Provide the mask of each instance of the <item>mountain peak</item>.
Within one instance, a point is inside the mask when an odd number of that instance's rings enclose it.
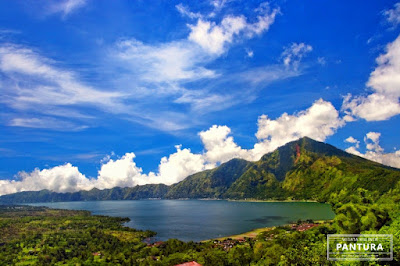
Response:
[[[354,156],[350,154],[327,143],[315,140],[309,137],[305,136],[306,137],[299,138],[299,139],[288,143],[278,148],[278,150],[283,151],[288,149],[289,147],[290,152],[296,151],[296,145],[298,145],[301,149],[321,155],[333,156],[350,157]]]

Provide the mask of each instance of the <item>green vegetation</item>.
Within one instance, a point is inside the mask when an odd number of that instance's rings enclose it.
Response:
[[[214,169],[201,172],[191,175],[184,180],[176,184],[171,186],[169,192],[164,196],[167,198],[223,198],[226,191],[239,177],[243,175],[252,163],[239,159],[233,159]]]
[[[203,265],[335,265],[335,262],[326,261],[326,234],[355,232],[390,234],[394,235],[394,266],[400,262],[400,227],[399,202],[392,199],[379,200],[373,203],[372,194],[361,189],[352,202],[343,203],[337,210],[339,214],[333,222],[298,221],[297,225],[260,229],[250,233],[229,238],[207,241],[202,243],[184,242],[175,239],[148,244],[142,241],[156,233],[139,231],[121,226],[129,219],[100,216],[92,216],[87,211],[55,210],[42,207],[18,206],[0,206],[0,261],[6,265],[59,265],[63,264],[74,265],[173,265],[195,260]],[[360,216],[346,215],[342,216],[346,212],[355,213]],[[368,265],[376,265],[375,261]],[[356,261],[353,265],[359,265]]]
[[[260,231],[256,237],[243,235],[244,239],[217,240],[201,243],[186,243],[173,239],[154,245],[147,245],[141,241],[145,238],[151,236],[153,232],[143,232],[123,227],[124,219],[89,215],[88,212],[55,210],[29,207],[1,208],[0,215],[0,261],[9,264],[26,265],[30,264],[79,263],[86,265],[96,264],[147,265],[172,265],[194,260],[204,265],[327,265],[336,263],[326,261],[326,234],[343,233],[394,234],[394,265],[400,264],[400,171],[351,155],[332,146],[305,138],[297,141],[289,143],[273,152],[265,155],[257,162],[252,163],[236,159],[221,165],[217,168],[192,175],[181,182],[170,187],[163,185],[150,185],[132,188],[116,188],[108,190],[95,190],[72,193],[55,193],[47,191],[33,192],[24,192],[0,197],[0,202],[29,202],[75,200],[133,199],[148,198],[220,198],[266,200],[314,200],[331,204],[336,214],[334,221],[318,225],[312,224],[304,230],[300,230],[286,226]]]
[[[16,206],[0,206],[0,260],[3,265],[32,265],[36,264],[53,265],[59,262],[83,262],[87,264],[102,262],[129,263],[129,259],[134,259],[135,251],[143,248],[147,245],[142,243],[142,239],[156,235],[150,231],[144,232],[121,226],[121,223],[128,222],[129,218],[124,218],[100,216],[92,216],[88,211],[55,210],[42,207]],[[131,253],[133,258],[126,258],[123,253]]]

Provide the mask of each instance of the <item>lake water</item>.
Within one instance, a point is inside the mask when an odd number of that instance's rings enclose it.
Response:
[[[29,204],[37,206],[47,206],[53,208],[80,210],[88,210],[93,214],[124,217],[128,217],[132,220],[124,225],[143,230],[151,230],[157,232],[156,240],[166,240],[170,238],[176,238],[185,241],[198,241],[242,233],[257,228],[281,225],[302,219],[311,219],[315,220],[334,219],[334,214],[329,204],[306,202],[244,202],[216,200],[134,200],[132,201],[98,201],[64,202]]]

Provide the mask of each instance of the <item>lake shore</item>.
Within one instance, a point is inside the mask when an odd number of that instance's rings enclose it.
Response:
[[[228,239],[236,240],[240,240],[246,238],[253,238],[257,237],[258,234],[276,229],[278,227],[290,227],[294,225],[293,223],[291,224],[286,224],[279,226],[263,227],[254,229],[250,231],[238,234],[227,236],[216,238],[200,241],[203,242],[213,241],[217,240],[222,241]],[[334,220],[331,219],[327,220],[318,220],[313,222],[312,224],[316,225],[317,224],[318,226],[324,224],[334,222],[332,221]],[[305,224],[307,223],[302,223]]]
[[[249,199],[226,199],[227,201],[240,202],[279,202],[277,203],[286,202],[293,202],[300,203],[304,202],[321,203],[315,200],[267,200]]]

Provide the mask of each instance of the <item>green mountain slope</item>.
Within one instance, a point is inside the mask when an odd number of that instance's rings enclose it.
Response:
[[[200,172],[192,175],[180,182],[171,186],[169,191],[166,196],[168,198],[220,198],[236,179],[240,177],[253,163],[240,159],[232,159],[216,168]]]
[[[345,195],[350,195],[360,188],[383,194],[398,183],[400,179],[400,171],[350,154],[325,143],[315,141],[306,137],[287,144],[270,153],[265,155],[234,182],[223,196],[227,198],[244,198],[267,199],[302,199],[324,201],[328,201],[332,193],[339,193],[343,190]]]
[[[399,185],[400,175],[400,170],[382,165],[350,154],[327,144],[305,137],[296,141],[290,142],[274,151],[265,155],[258,162],[249,162],[239,159],[234,159],[221,165],[215,169],[203,171],[192,175],[180,182],[171,186],[161,185],[152,185],[138,186],[131,188],[117,188],[102,190],[94,189],[90,191],[83,191],[72,193],[56,193],[45,190],[37,192],[24,192],[1,196],[0,201],[4,203],[88,200],[118,200],[156,198],[193,198],[268,199],[283,200],[288,199],[303,200],[334,201],[334,197],[340,197],[344,200],[357,192],[358,189],[363,189],[382,195]]]

